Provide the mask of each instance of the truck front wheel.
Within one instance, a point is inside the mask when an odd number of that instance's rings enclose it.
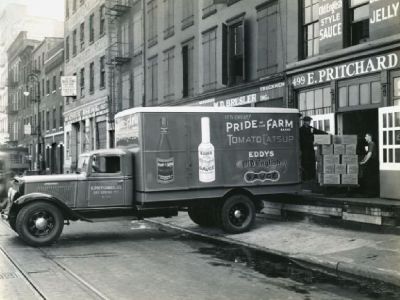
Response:
[[[253,226],[255,219],[255,208],[254,204],[248,196],[239,194],[240,195],[233,195],[228,197],[224,202],[221,209],[221,215],[222,227],[226,232],[231,233],[241,233],[249,230]]]
[[[49,203],[43,202],[36,202],[25,205],[18,213],[16,223],[16,230],[20,237],[28,244],[35,247],[49,245],[55,242],[59,237],[63,229],[64,223],[63,215],[59,208]]]

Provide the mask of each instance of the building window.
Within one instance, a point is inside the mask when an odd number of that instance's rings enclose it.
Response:
[[[175,77],[174,70],[174,48],[171,49],[164,52],[164,100],[167,101],[172,100],[174,97],[174,75]]]
[[[319,88],[298,92],[298,107],[301,114],[305,116],[318,115],[327,114],[332,112],[332,104],[331,87],[326,87],[324,88]]]
[[[100,59],[100,88],[104,88],[105,86],[105,76],[106,72],[105,67],[105,56],[102,56]]]
[[[67,36],[65,42],[65,60],[68,61],[70,57],[70,38],[71,37]]]
[[[81,23],[80,26],[80,45],[81,51],[84,50],[85,44],[85,28],[84,23]]]
[[[73,8],[73,13],[75,13],[77,9],[77,0],[72,0],[73,2],[73,7],[72,10]]]
[[[382,112],[382,141],[380,141],[380,148],[383,149],[382,156],[382,169],[389,170],[400,170],[400,111],[396,110],[393,111],[393,108],[383,108],[381,114]]]
[[[400,105],[400,77],[395,77],[393,80],[393,98],[394,96],[393,102],[395,106],[396,106]]]
[[[174,0],[164,0],[164,39],[165,39],[173,35],[174,33]]]
[[[94,42],[94,14],[91,14],[89,18],[89,42],[92,43]]]
[[[370,15],[369,11],[370,5],[369,6],[370,0],[350,0],[349,3],[350,15],[349,26],[350,46],[359,44],[365,42],[369,40],[369,21]]]
[[[49,95],[50,93],[50,81],[48,78],[46,81],[46,94]]]
[[[94,62],[90,63],[90,70],[89,87],[89,92],[92,94],[94,91]]]
[[[131,98],[132,92],[132,87],[131,76],[130,72],[125,72],[121,74],[121,98],[122,110],[132,107],[132,96]]]
[[[245,81],[245,76],[246,72],[245,65],[245,36],[244,23],[243,19],[239,21],[232,24],[228,26],[224,25],[223,28],[223,39],[222,68],[223,76],[222,80],[223,84],[234,85]]]
[[[354,81],[350,81],[339,83],[339,109],[341,108],[356,107],[362,105],[376,105],[381,103],[381,83],[374,78],[370,78],[369,80],[367,79],[362,83]]]
[[[47,111],[46,114],[46,130],[50,130],[50,111]]]
[[[183,84],[183,89],[182,91],[183,97],[187,97],[195,95],[194,94],[194,41],[192,40],[184,45],[183,44],[182,51],[182,60],[183,70],[182,74]]]
[[[272,74],[277,72],[278,63],[277,60],[277,37],[277,20],[278,16],[277,9],[277,2],[275,1],[269,5],[264,7],[257,12],[257,17],[258,27],[257,38],[258,44],[257,42],[258,49],[257,53],[258,65],[257,72],[259,77]]]
[[[150,102],[150,104],[157,104],[158,98],[158,60],[157,56],[150,58],[148,62],[148,81],[147,79],[148,85],[148,89],[147,87],[148,93],[148,99]]]
[[[59,113],[59,127],[63,127],[64,125],[64,121],[63,110],[63,106],[60,106]]]
[[[56,108],[53,108],[53,129],[56,129],[57,127],[57,117]]]
[[[80,71],[80,96],[83,97],[85,96],[85,70],[83,67]]]
[[[73,56],[76,56],[77,52],[77,32],[76,28],[73,32],[73,42],[72,49],[73,47],[72,52]]]
[[[42,79],[42,96],[45,96],[45,81],[46,80]]]
[[[217,71],[216,64],[217,66],[216,50],[217,34],[216,29],[212,29],[202,34],[203,59],[203,87],[204,91],[216,89],[217,85]]]
[[[182,26],[182,30],[187,28],[194,24],[194,0],[184,0],[186,1],[182,1],[182,22],[181,20]]]
[[[303,0],[303,57],[306,58],[318,55],[319,53],[319,0]]]
[[[99,33],[101,37],[104,33],[105,35],[105,5],[101,5],[100,8],[100,31]]]
[[[149,34],[148,43],[148,47],[151,47],[157,44],[157,37],[158,39],[157,31],[158,21],[157,23],[158,18],[157,13],[157,7],[156,0],[153,0],[148,3],[148,36]]]
[[[130,57],[130,52],[129,50],[130,46],[130,42],[129,27],[130,21],[127,21],[122,23],[120,28],[121,32],[121,49],[120,47],[122,57]]]
[[[143,98],[143,72],[141,66],[139,66],[134,68],[133,73],[133,96],[134,104],[133,102],[134,107],[143,105],[142,104]]]
[[[133,49],[134,55],[139,52],[142,51],[143,44],[143,40],[142,35],[143,37],[143,31],[142,27],[143,27],[141,14],[137,14],[134,16],[133,23],[133,33],[134,31],[133,40]]]
[[[56,92],[57,88],[57,79],[56,75],[53,75],[53,87],[52,91],[55,92]]]
[[[203,10],[202,8],[203,15],[203,19],[211,15],[216,13],[217,12],[216,5],[216,0],[203,0]]]
[[[69,6],[69,1],[71,0],[65,0],[65,18],[68,19],[69,17],[69,9],[70,11]]]

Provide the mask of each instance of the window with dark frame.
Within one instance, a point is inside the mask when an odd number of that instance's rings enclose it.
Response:
[[[59,127],[64,127],[64,121],[63,110],[63,106],[60,106],[59,113]]]
[[[85,70],[83,67],[80,71],[80,96],[83,97],[85,96]]]
[[[194,51],[194,42],[192,39],[191,41],[182,46],[182,62],[183,70],[182,74],[183,84],[182,96],[185,97],[193,96],[194,94],[194,55],[193,57]]]
[[[70,57],[70,38],[71,37],[67,36],[65,42],[65,60],[68,61]]]
[[[369,23],[370,13],[369,15],[370,7],[370,0],[348,0],[349,7],[349,11],[348,34],[350,39],[348,42],[348,46],[351,46],[363,43],[369,41]]]
[[[46,129],[47,131],[50,130],[50,111],[47,111],[46,114]]]
[[[105,32],[105,5],[101,5],[100,8],[100,28],[99,26],[100,30],[99,31],[101,37]]]
[[[303,0],[303,58],[307,58],[315,56],[319,54],[319,0]]]
[[[164,0],[164,39],[165,39],[173,35],[174,33],[174,0]]]
[[[105,56],[102,56],[100,59],[100,88],[104,88],[105,86],[105,76],[106,72],[105,67]]]
[[[57,89],[57,76],[55,75],[53,75],[53,89],[52,89],[54,93]]]
[[[278,19],[278,6],[277,1],[274,1],[261,8],[257,11],[257,23],[258,27],[257,36],[257,55],[258,65],[257,72],[259,77],[272,74],[277,72],[278,63],[277,58],[277,41],[278,37],[277,33]]]
[[[42,96],[45,96],[45,81],[46,80],[42,79]]]
[[[72,52],[73,56],[76,56],[77,52],[77,32],[76,28],[73,32],[73,39]]]
[[[46,94],[49,95],[50,93],[50,81],[48,78],[46,81]]]
[[[150,104],[157,104],[158,100],[158,57],[157,56],[150,58],[148,61],[148,69],[147,76],[148,78],[147,83],[148,87],[147,87],[149,102],[150,100]]]
[[[216,28],[211,30],[207,31],[202,34],[203,59],[203,90],[205,91],[212,90],[216,89],[217,85],[217,71],[216,67],[217,63],[217,56],[216,58],[217,53],[216,49],[217,37]]]
[[[90,43],[94,42],[94,14],[91,14],[89,18],[89,41]]]
[[[81,51],[84,50],[85,46],[85,28],[84,23],[83,21],[80,25],[80,47]]]
[[[182,1],[182,22],[181,20],[182,26],[182,30],[194,24],[194,1],[196,0],[184,0],[186,1]]]
[[[53,108],[53,129],[56,129],[57,127],[57,117],[56,108]]]
[[[158,18],[157,13],[157,5],[155,0],[152,0],[148,2],[148,29],[149,27],[148,34],[148,47],[151,47],[158,43],[157,42],[158,34],[157,36],[158,21],[157,23]]]
[[[174,73],[174,48],[173,48],[164,52],[164,100],[168,101],[174,98],[174,78],[175,74]]]
[[[244,20],[242,19],[239,21],[230,23],[229,25],[224,25],[223,30],[223,40],[226,46],[223,46],[223,51],[222,55],[223,63],[223,71],[222,80],[223,84],[233,85],[238,84],[244,82],[246,77],[245,50],[245,37]]]
[[[89,87],[89,92],[92,93],[94,92],[94,62],[90,63],[90,68],[89,72],[90,70]]]

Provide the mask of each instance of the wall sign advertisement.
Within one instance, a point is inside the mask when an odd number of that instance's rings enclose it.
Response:
[[[248,105],[259,102],[266,101],[283,97],[284,92],[285,82],[281,81],[275,83],[267,84],[258,88],[249,89],[245,93],[241,93],[233,94],[222,96],[201,100],[191,104],[195,106],[203,106],[226,107],[234,107]]]
[[[77,96],[77,76],[61,76],[61,95],[64,97]]]
[[[137,147],[139,144],[139,118],[137,114],[129,115],[122,117],[124,118],[119,118],[115,120],[115,131],[116,133],[115,138],[117,147],[128,148],[133,147]]]
[[[399,34],[400,15],[400,0],[370,0],[370,35],[371,39],[375,39],[393,35],[393,34]]]
[[[369,74],[395,68],[400,66],[400,51],[390,53],[376,56],[329,67],[293,76],[292,83],[295,88],[304,87],[327,82]]]
[[[342,47],[343,27],[343,0],[321,0],[319,7],[319,41],[320,53],[325,53]]]

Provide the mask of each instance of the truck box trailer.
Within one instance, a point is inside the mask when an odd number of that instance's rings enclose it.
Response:
[[[115,115],[115,142],[117,149],[98,150],[82,154],[79,160],[77,174],[38,176],[27,176],[16,179],[14,185],[8,192],[8,205],[3,215],[9,222],[12,228],[28,243],[35,246],[52,243],[60,236],[64,220],[84,220],[89,221],[125,215],[132,217],[173,216],[182,208],[187,208],[192,220],[202,226],[216,225],[231,233],[239,233],[250,229],[255,219],[255,212],[262,208],[262,199],[268,198],[269,194],[296,192],[300,189],[299,110],[280,108],[215,108],[193,107],[150,107],[129,109]]]

